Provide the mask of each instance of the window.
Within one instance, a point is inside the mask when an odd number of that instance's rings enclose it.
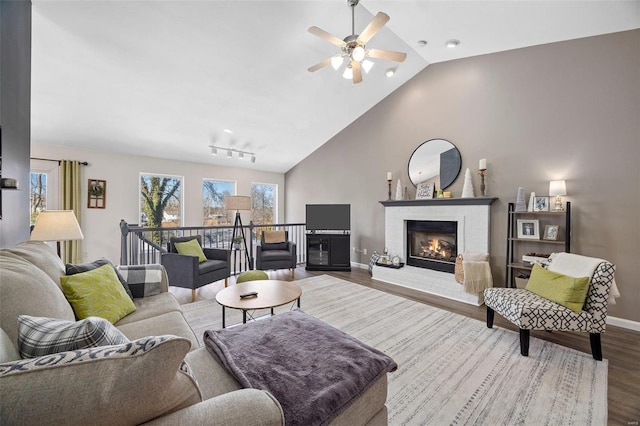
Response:
[[[202,188],[203,212],[203,226],[213,226],[232,225],[233,221],[229,216],[225,206],[225,196],[231,195],[235,195],[236,189],[236,183],[232,181],[210,180],[204,178]]]
[[[30,215],[31,225],[35,224],[37,218],[40,212],[47,209],[47,173],[30,172]]]
[[[29,190],[30,208],[29,212],[30,218],[30,224],[34,225],[40,212],[44,210],[57,210],[59,206],[58,201],[58,186],[59,167],[57,161],[43,160],[32,159],[30,163],[30,175]]]
[[[174,227],[182,225],[182,178],[174,176],[140,174],[140,226],[147,227]]]
[[[253,223],[257,225],[272,224],[277,223],[277,185],[271,184],[261,184],[253,183],[251,188],[252,208],[252,217]]]

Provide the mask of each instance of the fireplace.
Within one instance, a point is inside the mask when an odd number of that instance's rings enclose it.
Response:
[[[458,252],[458,239],[457,234],[458,223],[454,221],[412,220],[407,220],[407,238],[406,257],[408,265],[445,272],[454,273],[455,263]]]

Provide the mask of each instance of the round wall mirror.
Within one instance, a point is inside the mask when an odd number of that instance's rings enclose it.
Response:
[[[423,143],[415,149],[410,158],[408,165],[408,172],[411,182],[416,186],[423,182],[434,182],[437,189],[445,189],[453,183],[459,174],[461,167],[461,155],[455,145],[448,141],[443,139],[432,139]]]

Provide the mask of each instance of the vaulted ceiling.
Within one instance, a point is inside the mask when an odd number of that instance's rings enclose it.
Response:
[[[358,34],[379,10],[392,18],[366,47],[408,52],[407,61],[397,64],[379,59],[361,84],[355,85],[329,66],[311,74],[307,68],[339,52],[337,47],[307,32],[308,27],[315,25],[342,39],[351,33],[351,11],[345,0],[299,1],[79,1],[33,0],[32,37],[32,140],[37,143],[76,146],[164,158],[284,173],[430,64],[455,59],[588,36],[640,28],[640,1],[607,0],[603,1],[386,1],[362,0],[355,10],[355,29]],[[257,162],[211,155],[211,145],[255,153]],[[444,47],[449,38],[461,41],[455,50]],[[396,73],[389,79],[384,71],[396,67]]]

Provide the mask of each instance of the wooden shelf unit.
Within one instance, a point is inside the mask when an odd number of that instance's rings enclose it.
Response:
[[[571,248],[571,202],[566,202],[565,210],[558,212],[554,211],[540,212],[532,212],[526,211],[520,212],[516,212],[514,203],[508,203],[507,255],[506,261],[505,287],[515,287],[515,281],[516,271],[531,271],[532,267],[530,264],[522,262],[522,256],[531,251],[549,253],[560,251],[570,252]],[[540,239],[522,238],[517,237],[517,219],[530,219],[539,221],[539,229]],[[559,240],[543,240],[544,229],[546,225],[559,225]]]

